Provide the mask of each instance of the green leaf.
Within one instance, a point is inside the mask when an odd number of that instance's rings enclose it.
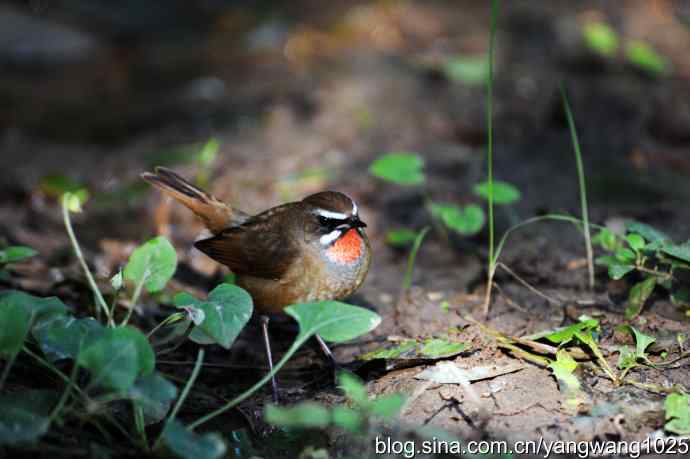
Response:
[[[421,349],[421,354],[424,356],[434,358],[441,358],[455,355],[467,349],[467,344],[460,342],[453,342],[442,339],[426,339]]]
[[[47,297],[43,298],[34,296],[21,291],[14,290],[0,291],[0,310],[10,304],[18,304],[34,315],[35,323],[48,319],[56,315],[64,314],[68,311],[68,307],[57,297]]]
[[[148,292],[152,293],[162,290],[173,275],[176,269],[177,263],[177,256],[174,248],[165,237],[159,236],[136,248],[131,255],[123,273],[124,278],[135,283],[143,282]]]
[[[127,390],[127,397],[134,401],[143,411],[146,425],[156,423],[164,419],[169,409],[172,402],[177,397],[177,389],[175,385],[166,379],[160,373],[155,372],[138,378],[132,386]]]
[[[640,234],[636,233],[632,233],[625,236],[629,246],[636,252],[638,252],[644,248],[646,244],[644,238]]]
[[[636,260],[636,254],[631,250],[627,248],[620,248],[615,252],[614,256],[620,263],[625,264],[633,264]]]
[[[643,70],[655,76],[666,74],[670,70],[670,65],[668,59],[659,53],[648,43],[638,40],[630,40],[626,46],[625,53],[629,62]]]
[[[82,210],[82,206],[85,204],[89,197],[89,192],[85,189],[79,189],[74,191],[65,192],[62,199],[64,204],[70,212],[75,213],[80,213]]]
[[[436,217],[441,219],[446,226],[462,235],[472,235],[476,234],[483,228],[485,221],[485,215],[483,210],[479,205],[470,204],[463,208],[451,204],[439,203],[431,203],[431,213]]]
[[[227,449],[225,444],[219,435],[215,433],[211,433],[199,435],[189,430],[177,420],[173,420],[172,422],[168,423],[163,433],[163,438],[167,446],[175,456],[184,459],[217,459],[223,456]]]
[[[32,334],[48,359],[52,361],[68,358],[76,358],[79,352],[80,346],[87,342],[87,337],[91,334],[97,334],[103,332],[103,327],[99,322],[92,318],[77,319],[73,317],[60,315],[37,323],[32,329]]]
[[[631,264],[625,264],[620,262],[619,260],[612,256],[601,256],[596,259],[595,262],[598,265],[602,265],[607,266],[608,270],[608,274],[610,278],[617,280],[621,279],[623,277],[628,273],[634,270],[635,266]]]
[[[660,242],[669,241],[670,239],[666,234],[661,231],[656,229],[651,226],[644,223],[632,220],[630,220],[625,222],[626,231],[629,233],[636,233],[642,236],[646,240],[651,242],[655,242],[660,241]]]
[[[511,204],[521,199],[521,193],[515,186],[507,182],[494,180],[493,183],[493,200],[494,204],[504,205]],[[487,200],[489,199],[490,190],[488,180],[475,185],[473,188],[475,194]]]
[[[358,357],[361,360],[365,360],[365,361],[377,359],[395,359],[399,358],[404,354],[412,350],[415,350],[417,346],[417,342],[414,340],[406,340],[392,347],[385,347],[369,352]]]
[[[668,395],[665,400],[665,418],[666,420],[665,429],[670,432],[680,435],[690,435],[690,395],[674,393]]]
[[[220,144],[219,140],[215,138],[211,138],[206,142],[197,156],[197,160],[200,165],[205,167],[211,164],[215,159],[220,148]]]
[[[229,349],[252,315],[253,303],[250,295],[243,289],[235,285],[227,284],[221,284],[210,292],[207,300],[197,300],[186,292],[176,295],[174,301],[175,305],[179,307],[192,306],[202,311],[204,315],[203,322],[195,328],[190,335],[190,339],[200,344],[216,343],[227,349]]]
[[[95,337],[89,338],[87,343],[83,346],[78,358],[79,365],[89,370],[91,374],[91,383],[106,388],[124,391],[130,388],[138,376],[150,374],[153,370],[155,365],[155,355],[146,337],[138,330],[130,327],[106,328]]]
[[[382,318],[377,314],[367,309],[336,301],[320,301],[322,302],[294,304],[286,308],[285,312],[294,318],[300,326],[300,336],[304,337],[318,333],[324,340],[332,342],[342,342],[351,340],[369,332],[378,326]]]
[[[273,405],[267,405],[264,414],[264,418],[267,423],[282,427],[295,428],[326,428],[330,423],[331,416],[327,408],[322,405],[309,401],[299,403],[290,407],[281,407]]]
[[[32,322],[32,313],[19,302],[8,302],[0,306],[0,357],[10,358],[18,354],[21,349]]]
[[[357,433],[362,429],[363,420],[360,413],[350,408],[343,406],[334,406],[332,412],[333,424],[351,433]]]
[[[556,360],[551,362],[549,366],[559,383],[559,387],[566,397],[566,409],[571,412],[575,412],[580,404],[584,402],[585,398],[581,390],[580,382],[573,373],[577,367],[577,363],[565,349],[558,349],[556,356]]]
[[[616,329],[630,332],[634,337],[636,345],[634,352],[631,351],[634,358],[634,363],[637,363],[637,360],[643,360],[650,364],[646,354],[646,348],[657,340],[653,337],[645,334],[636,329],[636,328],[629,325],[622,325]],[[619,359],[619,363],[624,357],[622,351]]]
[[[488,56],[485,54],[477,56],[466,56],[458,55],[448,59],[443,65],[443,71],[445,75],[449,80],[463,83],[469,86],[481,85],[487,77],[489,69]]]
[[[425,179],[422,169],[423,167],[423,159],[414,153],[397,152],[383,155],[375,160],[371,165],[369,169],[370,173],[379,178],[401,185],[419,185],[424,183]]]
[[[418,233],[410,229],[406,228],[400,228],[402,229],[390,230],[386,235],[386,243],[392,246],[405,246],[411,244],[417,237]]]
[[[665,253],[671,256],[682,260],[686,262],[690,263],[690,241],[684,242],[686,243],[675,245],[677,244],[666,244],[660,249]]]
[[[631,347],[623,345],[618,348],[619,356],[617,364],[618,368],[622,370],[628,370],[637,366],[637,356],[635,351]]]
[[[633,319],[639,315],[645,303],[653,291],[656,285],[656,277],[651,276],[646,279],[634,285],[629,292],[628,302],[628,306],[625,311],[625,316],[627,320]]]
[[[525,339],[534,340],[545,338],[554,343],[560,344],[564,344],[572,340],[575,335],[580,332],[587,332],[595,329],[600,325],[596,319],[587,319],[569,326],[556,328],[556,329],[527,336],[524,337]]]
[[[39,253],[33,249],[29,247],[23,246],[11,246],[4,249],[0,250],[0,264],[14,263],[33,257]]]
[[[603,249],[607,251],[612,252],[616,251],[619,247],[618,240],[614,232],[607,228],[602,228],[592,239],[592,244],[599,244]]]
[[[402,394],[395,393],[378,397],[371,403],[370,410],[371,414],[382,418],[386,420],[390,420],[398,416],[405,403],[406,399]]]
[[[58,400],[58,394],[52,391],[40,390],[30,390],[28,391],[0,395],[0,445],[13,445],[34,442],[47,432],[50,423],[49,416],[52,408]]]
[[[361,407],[368,406],[369,400],[366,387],[360,379],[351,373],[342,371],[338,376],[339,388],[345,393],[346,397],[352,401],[357,405]]]
[[[613,56],[617,51],[619,44],[619,40],[615,31],[607,24],[600,22],[587,22],[583,28],[583,37],[588,48],[602,56],[609,57]]]

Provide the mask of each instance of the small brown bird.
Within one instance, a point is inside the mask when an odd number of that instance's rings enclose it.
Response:
[[[158,167],[154,173],[144,172],[141,177],[193,211],[215,236],[197,241],[195,247],[213,259],[229,267],[236,276],[236,283],[250,293],[254,301],[255,309],[261,313],[279,313],[289,304],[346,298],[358,289],[366,277],[371,261],[370,243],[363,229],[367,225],[360,219],[356,203],[345,194],[333,191],[325,191],[308,196],[301,201],[286,203],[252,216],[231,207],[188,182],[170,169]],[[272,364],[267,328],[268,319],[263,315],[262,324],[270,368]],[[332,355],[321,338],[317,336],[317,340],[326,354],[332,359]],[[277,391],[274,380],[274,398]]]

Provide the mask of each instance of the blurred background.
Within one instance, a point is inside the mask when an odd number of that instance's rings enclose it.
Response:
[[[94,248],[104,237],[140,240],[157,229],[164,232],[169,219],[196,225],[183,209],[150,212],[148,190],[137,174],[158,164],[173,167],[251,213],[326,187],[342,189],[362,202],[375,239],[392,226],[420,227],[429,219],[422,205],[424,197],[462,203],[472,199],[471,186],[483,178],[486,131],[485,79],[489,31],[489,1],[337,1],[326,4],[317,1],[163,0],[109,2],[104,0],[21,0],[0,4],[0,201],[0,237],[48,249],[58,244],[50,234],[61,233],[54,198],[67,189],[86,187],[92,196],[84,243]],[[506,225],[543,211],[577,212],[579,207],[572,151],[558,86],[565,82],[580,133],[594,221],[623,215],[653,222],[678,237],[689,234],[690,162],[690,7],[687,1],[511,1],[502,3],[497,32],[495,106],[496,177],[518,185],[524,198],[498,221]],[[415,152],[426,160],[427,188],[391,188],[365,172],[378,155],[394,151]],[[180,225],[180,238],[191,239],[199,227]]]

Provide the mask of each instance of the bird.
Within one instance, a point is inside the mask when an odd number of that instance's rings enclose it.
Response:
[[[195,242],[194,246],[212,259],[228,267],[235,275],[235,283],[249,292],[252,297],[255,310],[261,314],[261,323],[269,369],[272,372],[273,364],[268,333],[268,314],[282,313],[284,308],[292,304],[345,299],[356,291],[363,283],[369,270],[372,257],[370,244],[365,231],[366,223],[360,219],[359,208],[352,198],[338,191],[323,191],[312,194],[299,201],[285,203],[268,209],[253,216],[229,205],[194,185],[172,170],[164,167],[156,167],[154,172],[143,172],[142,178],[189,209],[200,218],[212,236]],[[318,343],[332,364],[336,364],[332,353],[321,337],[316,335]],[[274,402],[278,400],[277,382],[272,378]]]

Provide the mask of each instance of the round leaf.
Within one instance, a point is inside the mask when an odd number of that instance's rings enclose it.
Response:
[[[11,263],[15,263],[34,256],[39,253],[33,249],[29,247],[23,246],[12,246],[4,249],[0,250],[0,264]]]
[[[7,444],[11,445],[35,441],[47,432],[50,423],[49,418],[50,411],[58,399],[58,394],[52,391],[40,390],[32,390],[24,392],[0,395],[0,445]]]
[[[644,238],[640,235],[636,233],[631,233],[626,236],[626,241],[627,239],[628,244],[633,250],[637,252],[643,249],[646,244]]]
[[[369,169],[370,173],[375,176],[388,181],[402,185],[415,185],[424,184],[425,178],[422,170],[423,164],[423,160],[418,155],[411,153],[390,153],[380,157],[373,162]]]
[[[208,299],[204,301],[198,300],[186,293],[178,294],[175,298],[175,304],[179,307],[187,307],[191,306],[203,312],[204,320],[190,333],[190,339],[200,344],[216,343],[227,349],[231,346],[252,315],[253,303],[250,295],[243,289],[235,285],[227,284],[221,284],[209,293]]]
[[[223,456],[226,451],[226,446],[218,434],[212,433],[202,435],[198,435],[184,427],[179,421],[174,420],[165,427],[163,435],[166,444],[171,451],[178,457],[184,459],[217,459]]]
[[[267,423],[283,427],[306,428],[323,428],[329,425],[330,421],[330,412],[323,406],[314,402],[303,402],[290,407],[280,407],[273,405],[266,406],[264,416]]]
[[[80,346],[87,342],[87,338],[90,334],[102,332],[103,327],[99,322],[92,318],[77,319],[73,317],[63,316],[58,316],[41,322],[35,325],[32,330],[32,334],[48,359],[54,361],[67,358],[76,358],[80,350]]]
[[[173,275],[176,269],[177,263],[177,256],[175,250],[168,240],[164,237],[160,236],[149,241],[134,250],[124,270],[124,278],[135,283],[143,282],[148,292],[152,293],[162,290]]]
[[[158,373],[154,372],[149,375],[143,376],[136,380],[133,386],[131,386],[127,392],[127,396],[143,409],[146,424],[151,424],[161,421],[166,415],[169,410],[171,403],[177,395],[177,389],[175,385],[167,380]]]
[[[79,365],[89,370],[92,378],[92,383],[106,388],[118,390],[127,390],[139,375],[146,375],[153,371],[155,364],[155,355],[145,335],[131,327],[107,328],[94,337],[89,337],[88,343],[83,346],[78,358]]]
[[[521,193],[515,186],[507,182],[494,180],[492,184],[493,194],[493,200],[494,204],[504,205],[513,203],[517,201],[521,198]],[[488,200],[491,192],[488,181],[487,181],[476,184],[473,188],[475,194],[487,200]]]
[[[462,208],[456,206],[451,204],[443,204],[433,203],[431,206],[431,211],[433,215],[441,219],[446,226],[462,235],[470,236],[476,234],[483,228],[485,221],[485,215],[483,209],[477,205],[472,204]]]
[[[32,318],[32,314],[22,304],[15,302],[9,302],[0,306],[0,356],[7,358],[13,357],[20,351],[31,324]]]
[[[378,326],[381,321],[381,316],[367,309],[336,301],[323,301],[323,302],[295,304],[288,307],[284,310],[299,323],[301,336],[305,336],[318,333],[324,340],[332,342],[341,342],[350,340],[369,332]]]

